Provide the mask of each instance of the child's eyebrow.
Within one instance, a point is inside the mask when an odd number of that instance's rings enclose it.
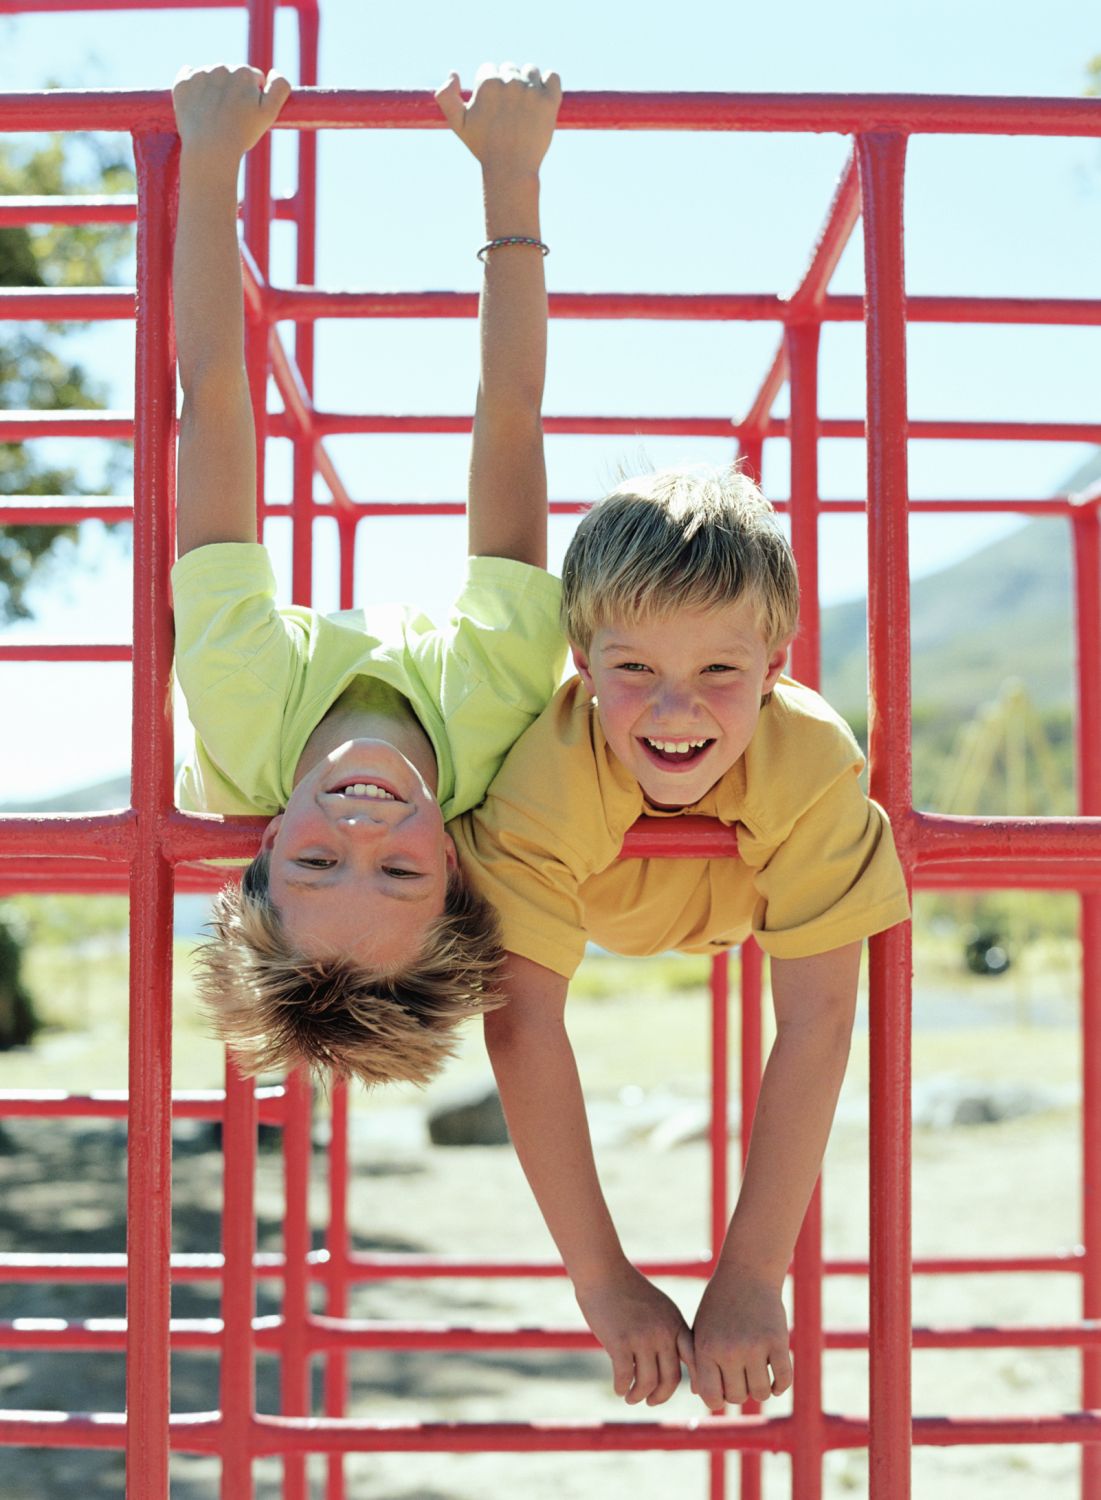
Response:
[[[384,886],[379,888],[381,894],[390,899],[407,902],[418,902],[427,900],[432,893],[429,889],[419,892]],[[335,889],[342,882],[330,881],[314,881],[286,878],[284,882],[286,886],[299,890],[313,892]]]

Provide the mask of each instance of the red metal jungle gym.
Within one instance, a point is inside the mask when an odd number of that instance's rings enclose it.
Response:
[[[865,435],[865,420],[818,417],[817,353],[824,322],[866,323],[871,789],[890,812],[904,864],[918,887],[1067,889],[1080,892],[1082,953],[1082,1245],[1076,1249],[910,1261],[910,932],[903,926],[871,941],[871,1235],[866,1262],[822,1261],[820,1201],[812,1203],[793,1264],[796,1382],[791,1416],[744,1412],[700,1422],[380,1424],[345,1418],[349,1350],[590,1348],[584,1331],[441,1329],[349,1320],[349,1288],[369,1278],[557,1276],[558,1265],[351,1253],[347,1229],[347,1097],[335,1091],[326,1248],[312,1251],[306,1201],[310,1145],[310,1092],[301,1077],[259,1092],[228,1070],[224,1095],[171,1095],[171,941],[173,889],[210,889],[204,858],[252,853],[255,827],[178,813],[172,803],[172,739],[165,707],[172,653],[166,580],[172,554],[175,381],[169,313],[175,134],[167,92],[53,92],[0,97],[0,129],[131,132],[137,160],[137,199],[2,199],[0,224],[137,221],[137,290],[0,291],[0,316],[10,319],[136,319],[137,396],[133,413],[4,412],[0,442],[63,435],[134,438],[135,501],[1,502],[0,521],[41,523],[134,518],[134,647],[2,646],[0,659],[133,661],[133,806],[115,813],[0,818],[0,892],[130,890],[130,1097],[0,1096],[0,1115],[122,1116],[129,1126],[127,1255],[0,1255],[4,1281],[126,1282],[128,1318],[36,1328],[17,1320],[0,1325],[2,1349],[127,1350],[127,1414],[0,1411],[0,1444],[126,1448],[130,1497],[165,1500],[169,1450],[220,1455],[226,1500],[252,1495],[254,1457],[281,1455],[286,1500],[307,1496],[306,1454],[327,1453],[327,1500],[347,1494],[341,1455],[359,1451],[695,1450],[709,1455],[711,1500],[725,1496],[735,1456],[742,1500],[760,1496],[762,1453],[789,1453],[796,1500],[820,1496],[825,1450],[868,1446],[873,1500],[904,1500],[910,1492],[910,1444],[1079,1443],[1084,1498],[1101,1498],[1101,493],[1032,501],[909,500],[906,438],[1101,442],[1101,423],[907,421],[905,331],[908,322],[1101,325],[1101,300],[905,296],[902,199],[907,139],[917,133],[1101,137],[1101,102],[1086,100],[855,96],[571,94],[562,109],[562,129],[835,132],[853,136],[853,150],[804,278],[793,295],[551,295],[552,318],[772,320],[785,332],[756,398],[743,420],[549,416],[549,433],[669,433],[731,438],[756,467],[767,439],[791,443],[791,529],[804,587],[803,629],[794,649],[794,675],[813,684],[818,675],[817,524],[820,513],[862,510],[865,502],[818,499],[817,437]],[[983,509],[1062,517],[1072,532],[1076,595],[1079,818],[949,817],[915,811],[911,795],[908,510],[942,513]],[[313,517],[334,516],[340,529],[341,604],[351,604],[356,527],[402,507],[353,500],[324,448],[331,433],[465,432],[468,417],[329,415],[312,404],[316,318],[474,317],[474,293],[340,293],[314,287],[317,128],[437,128],[442,123],[428,94],[309,90],[317,79],[319,0],[283,0],[298,22],[301,88],[279,124],[297,130],[297,191],[273,202],[267,145],[250,154],[244,210],[249,359],[261,432],[293,442],[293,501],[264,509],[292,516],[294,599],[309,601]],[[1081,1411],[1059,1416],[911,1419],[910,1348],[1068,1347],[1082,1351]],[[1075,1273],[1082,1282],[1081,1321],[1066,1325],[911,1329],[910,1276],[1023,1272]],[[223,1118],[225,1222],[221,1254],[170,1255],[172,1117]],[[649,1271],[706,1277],[726,1226],[727,964],[717,960],[712,980],[711,1250]],[[253,1194],[257,1118],[282,1127],[286,1190],[283,1255],[256,1257]],[[197,1415],[170,1415],[169,1346],[220,1354],[221,1409]],[[824,1348],[870,1350],[870,1421],[825,1412],[820,1382]],[[743,1120],[751,1119],[761,1060],[760,955],[748,948],[740,957]],[[729,834],[687,821],[631,834],[631,854],[737,856]],[[860,1334],[821,1329],[823,1275],[868,1275],[871,1326]],[[172,1279],[216,1279],[223,1286],[220,1324],[169,1319]],[[3,12],[214,8],[210,0],[11,0]],[[829,295],[830,276],[858,219],[863,221],[866,297]],[[297,237],[296,286],[269,284],[269,233],[273,218],[292,221]],[[248,0],[249,61],[264,69],[273,62],[276,0]],[[258,1350],[280,1358],[282,1413],[256,1413],[253,1371]],[[256,1278],[282,1283],[281,1315],[253,1320]],[[309,1367],[323,1361],[323,1415],[309,1412]],[[273,375],[284,409],[265,412],[266,369]],[[784,382],[790,383],[790,419],[770,415]],[[310,1283],[324,1288],[325,1315],[310,1312]],[[458,504],[422,504],[418,516],[455,513]],[[293,348],[285,347],[275,323],[294,322]],[[313,501],[315,472],[332,499]]]

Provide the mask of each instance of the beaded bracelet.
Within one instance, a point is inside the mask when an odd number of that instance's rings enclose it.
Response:
[[[524,245],[540,249],[544,257],[549,253],[549,246],[537,238],[526,236],[515,235],[492,239],[480,248],[477,252],[477,258],[484,263],[489,252],[503,246],[516,245]]]

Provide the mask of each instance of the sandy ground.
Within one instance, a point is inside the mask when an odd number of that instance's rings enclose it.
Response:
[[[993,1125],[916,1132],[915,1144],[915,1251],[967,1252],[989,1247],[1041,1252],[1073,1244],[1077,1236],[1075,1111],[1067,1109]],[[438,1149],[426,1146],[405,1107],[359,1120],[352,1202],[357,1247],[483,1255],[546,1256],[550,1245],[509,1148]],[[636,1416],[611,1396],[603,1354],[363,1355],[352,1358],[355,1412],[378,1420],[625,1420]],[[6,1121],[0,1147],[0,1250],[118,1251],[124,1246],[124,1141],[115,1126]],[[347,1463],[353,1500],[485,1500],[523,1492],[526,1500],[653,1500],[707,1495],[705,1458],[645,1453],[601,1455],[351,1457]],[[605,1105],[599,1123],[601,1169],[626,1245],[636,1257],[694,1253],[704,1242],[708,1160],[698,1142],[663,1150],[631,1137],[633,1104]],[[919,1413],[987,1414],[1070,1410],[1078,1406],[1076,1357],[1060,1351],[920,1352],[914,1360],[914,1405]],[[578,1315],[565,1282],[434,1281],[378,1284],[357,1291],[353,1313],[376,1318],[471,1324],[578,1324]],[[1068,1500],[1077,1495],[1077,1449],[1060,1447],[918,1450],[914,1465],[916,1500]],[[1074,1320],[1077,1286],[1073,1276],[995,1276],[917,1280],[914,1295],[916,1322],[937,1325]],[[124,1402],[122,1356],[0,1355],[0,1407],[119,1410]],[[122,1496],[122,1458],[114,1454],[0,1449],[0,1500]],[[866,1134],[858,1120],[842,1116],[831,1143],[825,1198],[827,1246],[835,1254],[860,1254],[867,1236]],[[175,1249],[209,1249],[218,1243],[221,1157],[193,1140],[181,1144],[175,1178]],[[121,1288],[0,1286],[0,1317],[122,1315]],[[866,1357],[842,1352],[826,1357],[826,1405],[836,1412],[866,1411]],[[173,1362],[174,1409],[193,1412],[214,1407],[214,1361],[205,1355],[178,1355]],[[179,1457],[172,1462],[173,1500],[213,1500],[218,1493],[217,1462]],[[826,1320],[833,1327],[866,1323],[866,1286],[860,1279],[835,1278],[827,1285]],[[265,1154],[260,1166],[260,1245],[277,1248],[281,1189],[278,1157]],[[833,1500],[867,1493],[867,1457],[854,1451],[829,1458],[825,1494]],[[173,1310],[179,1316],[217,1315],[215,1286],[178,1287]],[[277,1372],[271,1360],[259,1361],[261,1408],[278,1407]],[[786,1461],[765,1462],[767,1500],[789,1494]],[[259,1464],[257,1495],[272,1500],[280,1493],[278,1464]],[[685,1390],[663,1410],[671,1419],[696,1416],[698,1403]],[[667,1287],[689,1314],[701,1288],[682,1280]],[[277,1311],[269,1287],[261,1292],[260,1312]],[[737,1460],[732,1458],[729,1495],[737,1495]]]

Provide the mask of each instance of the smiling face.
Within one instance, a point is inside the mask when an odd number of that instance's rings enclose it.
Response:
[[[742,756],[756,728],[763,696],[774,687],[786,661],[787,641],[771,649],[762,636],[753,600],[744,596],[733,603],[704,610],[686,610],[630,624],[612,621],[595,630],[587,653],[574,649],[574,661],[589,693],[595,697],[601,726],[612,752],[638,781],[651,804],[667,808],[688,806],[700,799]]]
[[[270,854],[269,892],[288,938],[298,951],[310,957],[340,956],[383,973],[394,972],[418,955],[429,927],[443,913],[448,875],[457,863],[453,843],[445,832],[441,808],[418,768],[389,742],[377,739],[356,739],[345,742],[309,770],[295,786],[286,810],[267,825],[262,846]]]

